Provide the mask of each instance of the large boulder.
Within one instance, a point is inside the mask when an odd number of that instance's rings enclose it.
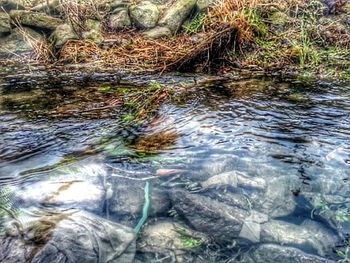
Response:
[[[9,33],[11,30],[10,18],[9,15],[4,12],[0,12],[0,34],[3,33]]]
[[[133,229],[106,220],[85,212],[74,211],[62,213],[56,211],[40,217],[36,217],[30,221],[26,217],[26,223],[22,225],[22,229],[16,227],[15,221],[10,223],[5,227],[8,236],[0,238],[0,262],[13,263],[23,263],[27,262],[44,263],[48,262],[53,263],[65,262],[70,263],[106,263],[113,262],[128,263],[133,261],[135,250],[135,234]]]
[[[132,19],[135,23],[138,26],[142,28],[151,28],[155,27],[157,23],[159,18],[160,12],[157,6],[149,1],[143,1],[139,3],[139,4],[131,6],[129,10],[130,10],[130,15]]]
[[[185,20],[189,15],[195,6],[197,0],[177,0],[169,9],[168,8],[164,14],[164,16],[160,19],[159,24],[161,26],[165,26],[167,27],[174,33],[179,30],[181,26]]]
[[[26,10],[14,10],[10,12],[10,14],[11,18],[18,23],[22,25],[35,27],[37,28],[49,30],[54,30],[60,25],[64,23],[64,21],[58,18],[53,17],[48,15],[45,13],[28,11]]]
[[[32,29],[23,27],[22,29],[16,28],[14,29],[11,34],[3,38],[0,38],[0,58],[11,58],[17,56],[23,56],[32,55],[35,51],[35,46],[38,46],[45,41],[44,37],[40,34]]]
[[[74,30],[72,26],[69,24],[62,24],[57,27],[55,31],[51,34],[50,39],[53,43],[56,48],[61,48],[67,41],[71,40],[75,40],[79,39],[79,38],[77,34]]]
[[[314,255],[306,253],[299,249],[291,247],[286,246],[282,246],[271,244],[264,244],[259,246],[255,250],[250,250],[242,256],[242,258],[240,262],[245,263],[275,263],[279,262],[288,263],[306,263],[304,262],[313,263],[335,263],[335,261],[324,258]]]

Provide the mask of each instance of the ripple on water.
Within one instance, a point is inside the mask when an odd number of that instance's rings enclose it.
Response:
[[[140,217],[144,196],[143,189],[145,180],[151,180],[155,194],[151,219],[159,215],[170,220],[168,212],[185,217],[184,222],[199,228],[206,236],[208,229],[218,232],[213,235],[219,237],[222,230],[213,224],[206,227],[219,214],[223,221],[217,222],[223,229],[233,223],[235,230],[228,229],[228,233],[239,233],[238,242],[244,247],[246,243],[239,239],[243,236],[265,244],[276,243],[280,240],[292,246],[284,248],[292,253],[310,253],[328,257],[330,243],[346,235],[349,228],[345,223],[336,221],[348,207],[350,190],[350,139],[350,88],[345,86],[319,84],[304,87],[296,84],[254,80],[220,83],[185,91],[180,96],[161,105],[157,115],[146,124],[131,126],[121,122],[117,111],[86,116],[81,112],[102,105],[107,96],[98,94],[95,87],[86,87],[84,92],[74,87],[66,87],[67,93],[54,89],[48,93],[41,90],[12,93],[8,90],[0,98],[0,188],[15,193],[16,206],[37,214],[48,209],[68,209],[85,210],[103,217],[130,224]],[[244,223],[233,216],[226,210],[238,212],[243,217],[253,211]],[[314,240],[311,229],[317,229],[318,236],[324,236],[326,241]],[[249,234],[249,230],[261,231],[263,240]],[[213,203],[226,208],[216,213]],[[255,251],[265,248],[280,250],[279,246],[270,247],[263,245]],[[301,239],[294,233],[302,233],[308,238]],[[196,217],[195,209],[206,221]],[[309,222],[311,214],[317,223]],[[286,236],[286,229],[295,229]],[[40,96],[44,96],[40,104]]]

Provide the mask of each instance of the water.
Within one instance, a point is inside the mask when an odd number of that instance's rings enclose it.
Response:
[[[124,85],[108,82],[109,75],[81,83],[79,77],[69,76],[59,84],[45,82],[46,74],[16,79],[8,73],[3,73],[3,81],[0,88],[0,220],[1,224],[0,255],[1,262],[110,262],[289,262],[330,262],[349,258],[350,218],[350,89],[348,84],[283,82],[263,79],[245,79],[226,81],[212,81],[196,88],[180,89],[186,81],[193,81],[193,77],[172,77],[175,83],[181,82],[173,93],[156,105],[156,113],[139,121],[129,121],[123,105],[129,96],[124,93],[122,101],[120,90],[140,90],[135,81]],[[138,233],[137,223],[144,225]],[[162,80],[169,83],[169,77]]]

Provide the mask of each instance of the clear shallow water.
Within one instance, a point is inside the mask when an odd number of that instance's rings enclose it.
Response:
[[[296,83],[282,83],[269,80],[252,79],[226,82],[214,82],[198,88],[178,91],[167,101],[160,105],[156,115],[141,123],[126,123],[121,107],[114,103],[118,95],[100,89],[108,84],[87,83],[84,87],[67,84],[57,87],[41,88],[34,85],[24,90],[3,85],[0,97],[0,151],[1,223],[0,262],[62,262],[177,262],[330,262],[347,258],[350,229],[350,89],[347,85],[320,83],[306,86]],[[139,234],[133,230],[143,215],[146,220]]]

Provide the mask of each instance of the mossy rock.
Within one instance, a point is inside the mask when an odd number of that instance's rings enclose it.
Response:
[[[9,33],[11,30],[10,17],[4,12],[0,12],[0,33]]]
[[[102,32],[102,24],[100,21],[92,19],[88,19],[86,22],[86,25],[87,31],[83,32],[83,38],[86,39],[91,40],[94,42],[99,44],[103,42],[104,38]]]
[[[136,5],[131,6],[129,10],[130,10],[130,15],[132,19],[135,23],[138,26],[142,28],[151,28],[155,27],[157,23],[159,18],[160,12],[157,6],[149,1],[144,1]]]
[[[58,18],[53,17],[48,15],[45,13],[35,12],[24,10],[14,10],[10,12],[10,17],[15,21],[22,25],[35,27],[38,28],[50,30],[55,30],[59,25],[64,23],[64,21]]]

